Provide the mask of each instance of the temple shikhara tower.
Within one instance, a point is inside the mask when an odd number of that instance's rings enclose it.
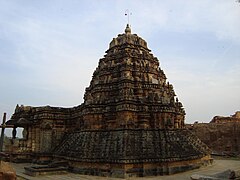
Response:
[[[182,104],[178,99],[171,84],[167,80],[166,76],[159,64],[159,60],[151,54],[151,50],[148,49],[146,41],[137,35],[132,33],[128,24],[124,33],[119,35],[110,42],[109,48],[103,58],[100,59],[89,86],[86,89],[83,103],[77,107],[69,108],[52,107],[48,106],[41,107],[21,106],[17,106],[11,119],[6,124],[14,126],[14,130],[18,127],[24,127],[23,139],[13,139],[12,144],[7,148],[9,153],[15,161],[33,161],[38,163],[42,162],[59,161],[63,160],[68,162],[68,166],[69,170],[78,173],[102,176],[122,177],[162,175],[171,174],[196,168],[209,163],[211,159],[208,147],[186,129],[184,124],[185,112]]]

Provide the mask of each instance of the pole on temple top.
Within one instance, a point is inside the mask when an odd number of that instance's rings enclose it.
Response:
[[[130,24],[130,15],[132,15],[132,14],[128,9],[126,10],[125,11],[125,16],[127,16],[127,20],[129,21],[127,21],[130,26],[129,22]]]

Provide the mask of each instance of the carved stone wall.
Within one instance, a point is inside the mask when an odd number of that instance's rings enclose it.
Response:
[[[23,127],[24,131],[25,137],[19,141],[19,149],[16,151],[19,153],[23,152],[48,153],[52,152],[56,145],[60,143],[64,133],[68,131],[78,129],[80,125],[76,126],[77,123],[73,123],[76,122],[76,115],[79,109],[78,107],[72,108],[63,108],[53,107],[47,106],[43,107],[17,106],[15,112],[12,117],[10,121],[6,122],[9,124],[13,124],[17,127]]]
[[[73,171],[80,173],[95,175],[121,177],[155,175],[171,174],[199,167],[204,163],[209,164],[209,151],[208,147],[186,129],[165,130],[127,129],[119,129],[117,130],[108,130],[82,131],[66,134],[61,144],[55,150],[54,154],[57,159],[61,159],[70,160]]]
[[[68,133],[64,136],[63,140],[60,145],[56,147],[54,154],[68,158],[73,158],[79,161],[94,162],[106,162],[110,163],[115,162],[121,163],[128,162],[134,163],[143,162],[163,162],[172,160],[177,161],[200,158],[206,156],[209,150],[207,146],[187,130],[162,130],[158,129],[154,130],[134,129],[120,129],[116,130],[107,130],[83,131]]]

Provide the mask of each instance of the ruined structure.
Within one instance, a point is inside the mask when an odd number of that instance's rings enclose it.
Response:
[[[235,122],[240,122],[240,111],[236,111],[238,112],[234,112],[236,113],[228,117],[220,116],[216,116],[209,122],[212,123],[220,123]]]
[[[218,155],[226,155],[231,156],[240,155],[240,111],[237,111],[235,114],[227,117],[221,116],[216,116],[209,122],[211,123],[195,123],[191,125],[187,125],[187,128],[205,143],[211,149],[213,154]]]
[[[172,85],[166,81],[166,76],[160,67],[158,59],[151,54],[146,42],[136,34],[132,34],[128,24],[124,33],[119,35],[111,41],[109,48],[103,58],[99,60],[98,66],[94,72],[90,85],[85,92],[84,101],[81,105],[71,108],[17,106],[16,110],[8,124],[14,125],[17,127],[24,127],[24,138],[19,141],[19,147],[14,149],[12,153],[16,160],[21,158],[27,160],[34,159],[39,162],[49,160],[67,160],[72,171],[85,174],[119,177],[141,176],[170,174],[187,170],[199,167],[204,164],[209,163],[210,159],[208,147],[186,129],[184,127],[184,122],[185,112],[181,103],[176,96]]]

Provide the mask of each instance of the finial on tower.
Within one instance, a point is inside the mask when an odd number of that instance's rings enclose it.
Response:
[[[125,30],[126,35],[127,34],[131,34],[131,29],[128,23]]]

